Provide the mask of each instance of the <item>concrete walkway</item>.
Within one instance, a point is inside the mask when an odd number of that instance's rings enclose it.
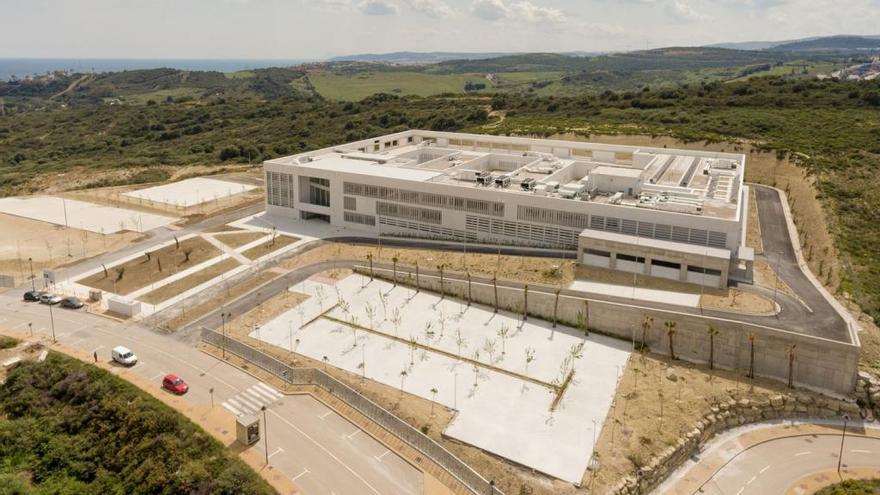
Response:
[[[244,256],[239,252],[218,240],[211,234],[202,234],[201,237],[209,243],[242,264],[247,265],[251,264],[251,260]],[[262,239],[258,240],[262,242]]]

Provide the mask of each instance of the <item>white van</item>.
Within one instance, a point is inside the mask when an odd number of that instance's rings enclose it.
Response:
[[[132,351],[127,348],[123,346],[117,346],[111,351],[112,360],[122,365],[127,366],[134,366],[137,362],[137,357]]]

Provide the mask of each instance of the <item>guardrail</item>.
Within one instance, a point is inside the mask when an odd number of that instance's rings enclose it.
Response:
[[[225,348],[225,351],[235,355],[282,379],[289,384],[300,385],[318,385],[335,397],[343,401],[429,458],[448,472],[475,494],[505,495],[464,462],[426,435],[345,384],[319,369],[313,368],[293,367],[241,341],[227,337],[211,329],[202,327],[201,332],[202,340],[212,345]]]

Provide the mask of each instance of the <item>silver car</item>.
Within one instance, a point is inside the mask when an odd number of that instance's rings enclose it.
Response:
[[[63,300],[60,296],[50,293],[45,293],[40,296],[40,302],[44,304],[54,305],[59,303]]]

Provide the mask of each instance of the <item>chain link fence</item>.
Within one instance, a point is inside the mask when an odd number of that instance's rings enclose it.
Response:
[[[293,367],[261,351],[233,338],[229,338],[211,329],[201,328],[202,341],[223,348],[227,352],[237,356],[280,378],[289,384],[300,385],[317,385],[355,409],[371,420],[392,433],[432,460],[456,478],[475,494],[502,495],[504,494],[465,463],[429,437],[345,384],[319,369],[309,368]]]

